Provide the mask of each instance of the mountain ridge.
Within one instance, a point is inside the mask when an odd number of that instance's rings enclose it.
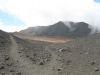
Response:
[[[84,22],[76,22],[76,23],[69,21],[69,23],[65,24],[64,22],[60,21],[52,25],[46,26],[40,26],[34,27],[30,27],[24,30],[19,31],[19,33],[33,35],[38,36],[42,36],[53,37],[57,36],[70,38],[81,37],[85,37],[89,35],[92,30],[88,27],[90,25]]]

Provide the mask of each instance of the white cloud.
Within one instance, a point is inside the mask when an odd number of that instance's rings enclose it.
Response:
[[[13,32],[22,30],[23,28],[27,28],[26,27],[19,25],[21,26],[4,26],[2,20],[0,18],[0,29],[7,32]]]
[[[7,32],[12,32],[19,31],[25,28],[22,26],[0,26],[0,29]]]
[[[100,18],[100,3],[93,2],[95,1],[93,0],[2,0],[0,3],[0,9],[5,12],[7,12],[13,15],[17,18],[24,22],[27,26],[27,27],[32,26],[43,25],[47,25],[52,24],[58,21],[75,21],[75,22],[79,21],[83,21],[95,26],[99,26],[100,22],[99,20]]]

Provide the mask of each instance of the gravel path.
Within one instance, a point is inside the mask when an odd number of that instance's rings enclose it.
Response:
[[[29,61],[27,61],[29,60],[23,57],[20,57],[20,54],[18,53],[19,51],[18,46],[16,42],[12,36],[11,35],[12,47],[10,52],[11,54],[10,55],[16,60],[14,61],[18,61],[20,63],[18,65],[20,66],[19,71],[21,71],[25,74],[23,75],[32,75],[33,73],[33,67],[31,62]],[[31,66],[30,67],[30,65],[31,65]],[[22,66],[24,67],[21,67]],[[30,71],[30,69],[31,69],[31,70]]]
[[[31,64],[33,63],[27,58],[23,56],[22,58],[21,55],[17,52],[19,52],[19,48],[18,45],[12,36],[11,35],[12,47],[10,52],[11,54],[10,53],[11,57],[13,57],[16,62],[18,62],[19,68],[20,66],[19,71],[23,72],[22,73],[22,75],[58,75],[57,71],[58,72],[57,70],[53,70],[53,68],[58,67],[59,67],[59,65],[57,61],[56,62],[57,56],[53,53],[55,52],[52,52],[49,48],[49,47],[44,48],[49,51],[50,51],[51,54],[53,58],[52,59],[49,64],[43,65],[43,66]]]

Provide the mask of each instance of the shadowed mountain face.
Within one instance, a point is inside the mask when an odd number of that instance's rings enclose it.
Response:
[[[41,32],[42,33],[38,35],[43,36],[50,36],[48,37],[52,36],[51,37],[55,36],[59,36],[66,37],[70,31],[68,27],[66,26],[65,25],[63,22],[59,22],[53,25],[48,26],[46,29]]]
[[[83,22],[77,22],[79,23],[75,23],[71,24],[71,27],[73,30],[72,29],[68,35],[68,37],[85,37],[89,35],[91,31],[91,29],[87,27],[89,26],[89,25]]]
[[[40,35],[41,33],[42,32],[46,29],[48,28],[45,26],[38,26],[36,27],[30,27],[24,30],[20,31],[20,33],[25,34],[36,35]]]
[[[34,27],[30,27],[27,29],[20,31],[20,33],[24,34],[28,34],[33,35],[40,36],[55,37],[55,36],[64,37],[72,38],[79,37],[85,37],[89,35],[91,31],[91,29],[87,27],[90,26],[86,23],[82,22],[73,23],[75,22],[69,22],[69,24],[66,24],[60,21],[60,22],[57,23],[49,26],[44,26]]]

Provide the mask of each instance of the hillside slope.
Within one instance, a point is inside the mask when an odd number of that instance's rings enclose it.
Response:
[[[3,45],[5,45],[10,42],[10,35],[5,32],[1,30],[0,31],[0,46]]]
[[[73,23],[75,22],[69,22],[69,24],[64,24],[66,23],[59,21],[61,22],[56,23],[52,25],[46,26],[32,27],[28,27],[30,28],[26,29],[19,32],[23,34],[28,34],[32,35],[41,36],[53,37],[57,36],[62,37],[73,37],[71,38],[80,37],[84,37],[89,35],[91,31],[91,29],[87,27],[90,26],[86,23],[82,22]],[[70,23],[70,27],[69,25]]]
[[[66,44],[55,44],[52,46],[52,50],[53,48],[54,52],[58,54],[58,56],[60,56],[59,62],[63,63],[62,64],[62,68],[64,68],[60,71],[63,73],[70,75],[99,75],[100,73],[100,58],[99,60],[100,56],[100,34],[94,34],[94,35],[83,38],[78,39],[74,41],[65,43]]]

